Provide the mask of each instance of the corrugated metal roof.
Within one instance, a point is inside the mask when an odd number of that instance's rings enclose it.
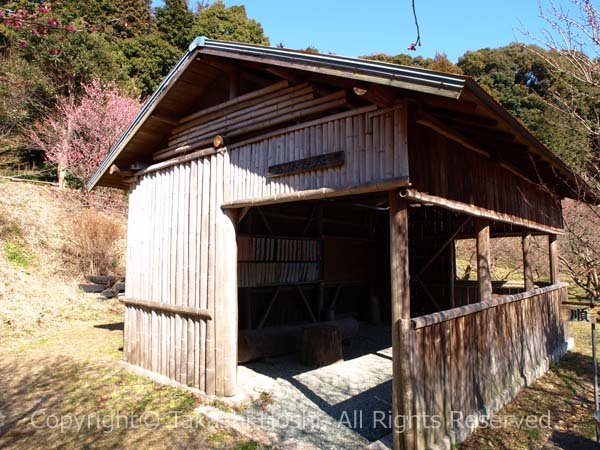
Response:
[[[217,55],[229,58],[263,62],[270,65],[277,65],[396,87],[446,97],[458,99],[464,87],[468,77],[423,69],[361,59],[329,55],[256,45],[229,42],[198,37],[190,44],[189,49],[166,77],[107,155],[87,184],[88,189],[93,189],[144,121],[151,115],[157,104],[177,78],[198,53]]]

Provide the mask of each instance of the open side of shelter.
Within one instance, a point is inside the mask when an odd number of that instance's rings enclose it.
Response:
[[[237,362],[298,349],[300,332],[323,321],[342,329],[356,320],[392,324],[394,449],[448,448],[472,432],[473,424],[454,421],[453,411],[467,416],[495,411],[546,370],[550,360],[563,354],[567,331],[560,315],[560,303],[566,299],[566,285],[559,282],[557,236],[563,229],[561,198],[589,196],[584,185],[568,168],[475,83],[466,77],[376,62],[198,38],[107,156],[89,184],[130,189],[124,357],[127,362],[220,397],[237,394]],[[492,282],[489,239],[502,236],[521,236],[524,266],[523,287],[511,287]],[[476,239],[477,281],[457,280],[454,241],[466,238]],[[550,282],[534,280],[531,268],[532,236],[548,235]],[[432,416],[439,419],[439,426],[429,427]]]

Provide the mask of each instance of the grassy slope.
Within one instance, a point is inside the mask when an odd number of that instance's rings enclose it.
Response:
[[[0,182],[0,343],[0,448],[29,449],[66,448],[257,448],[253,443],[244,443],[222,431],[206,425],[193,415],[193,410],[200,400],[188,392],[160,385],[119,368],[118,361],[121,357],[123,308],[116,300],[104,301],[91,294],[84,294],[77,289],[78,280],[75,266],[64,249],[70,233],[68,217],[82,209],[81,203],[50,188],[17,183]],[[135,417],[135,428],[124,426],[127,417]],[[75,419],[85,422],[78,431]],[[61,419],[65,429],[61,430],[55,421]],[[124,221],[124,217],[116,215],[113,220]]]

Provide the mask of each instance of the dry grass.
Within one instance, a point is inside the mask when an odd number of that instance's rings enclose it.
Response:
[[[74,256],[74,260],[82,273],[97,275],[112,275],[123,276],[125,272],[124,264],[125,236],[123,224],[112,217],[97,211],[87,209],[80,214],[73,216],[71,220],[72,238],[65,246],[65,251],[69,254]]]
[[[72,218],[82,215],[88,209],[74,197],[55,188],[28,184],[0,181],[0,339],[15,335],[26,336],[39,329],[48,329],[69,320],[94,318],[103,311],[104,306],[90,300],[90,296],[81,295],[76,283],[82,278],[81,263],[71,254],[65,252],[66,244],[73,241]],[[124,230],[125,216],[116,214],[109,219]]]

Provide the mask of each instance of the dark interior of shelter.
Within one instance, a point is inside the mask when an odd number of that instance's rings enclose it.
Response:
[[[389,325],[391,320],[389,193],[380,193],[314,201],[302,201],[248,208],[239,211],[238,238],[238,303],[240,336],[257,339],[265,334],[272,340],[285,340],[286,331],[296,330],[299,334],[306,324],[352,318],[359,323]],[[455,242],[459,239],[471,239],[475,237],[473,217],[436,206],[412,202],[408,210],[409,230],[409,262],[411,302],[411,317],[421,316],[479,302],[476,274],[468,280],[462,280],[456,273]],[[521,236],[524,229],[508,224],[492,222],[491,237]],[[494,295],[514,294],[524,290],[523,286],[493,282]],[[244,356],[244,346],[241,342],[240,360],[270,355],[268,348],[265,354]],[[275,353],[297,350],[293,344],[288,348],[281,342],[282,348],[274,349]]]

